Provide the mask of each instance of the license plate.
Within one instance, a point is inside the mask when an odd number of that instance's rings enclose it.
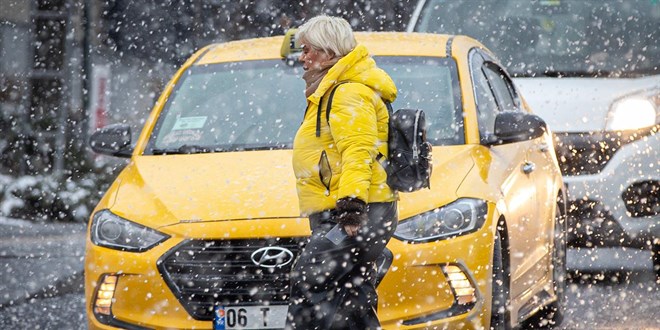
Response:
[[[237,329],[284,329],[288,310],[288,305],[272,305],[268,306],[214,306],[214,330]]]

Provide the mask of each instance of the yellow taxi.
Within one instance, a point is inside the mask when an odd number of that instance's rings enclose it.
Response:
[[[310,232],[308,219],[300,216],[292,166],[292,140],[305,112],[303,72],[296,62],[295,41],[279,36],[209,45],[195,53],[176,73],[160,97],[135,144],[127,125],[115,124],[99,130],[89,140],[94,151],[131,159],[91,214],[85,261],[85,288],[89,329],[283,329],[288,303],[289,270]],[[433,146],[433,170],[429,189],[399,194],[399,225],[378,264],[379,318],[384,329],[456,329],[511,328],[530,321],[552,326],[561,322],[565,285],[565,191],[549,131],[542,119],[533,114],[501,65],[484,45],[466,36],[384,32],[355,34],[358,42],[366,46],[380,67],[389,73],[399,89],[393,107],[425,110],[428,140]]]

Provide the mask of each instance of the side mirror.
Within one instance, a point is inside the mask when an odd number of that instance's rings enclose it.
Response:
[[[511,143],[525,141],[537,138],[543,135],[547,131],[546,123],[539,117],[533,114],[522,112],[507,111],[509,112],[503,112],[497,115],[495,121],[495,131],[493,136],[489,137],[488,142],[489,145],[493,145]]]
[[[131,140],[131,130],[129,125],[123,124],[113,124],[102,128],[93,133],[89,140],[89,144],[93,151],[103,154],[125,158],[130,158],[132,153]]]

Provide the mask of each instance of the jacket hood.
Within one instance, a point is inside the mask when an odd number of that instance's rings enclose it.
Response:
[[[348,80],[365,84],[379,94],[381,98],[389,102],[393,102],[395,100],[397,93],[396,87],[390,76],[383,70],[377,67],[376,63],[364,45],[359,44],[349,53],[338,61],[328,72],[319,85],[316,91],[308,97],[309,101],[315,104],[318,104],[322,96],[333,86],[338,82]]]

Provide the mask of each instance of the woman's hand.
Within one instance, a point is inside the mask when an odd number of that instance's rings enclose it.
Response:
[[[338,200],[336,209],[338,214],[337,217],[337,222],[342,225],[348,236],[352,237],[356,236],[359,230],[360,226],[368,221],[367,208],[367,204],[360,199],[347,197],[349,198],[343,198]]]
[[[348,236],[352,237],[356,236],[360,228],[360,225],[345,224],[343,227]]]

